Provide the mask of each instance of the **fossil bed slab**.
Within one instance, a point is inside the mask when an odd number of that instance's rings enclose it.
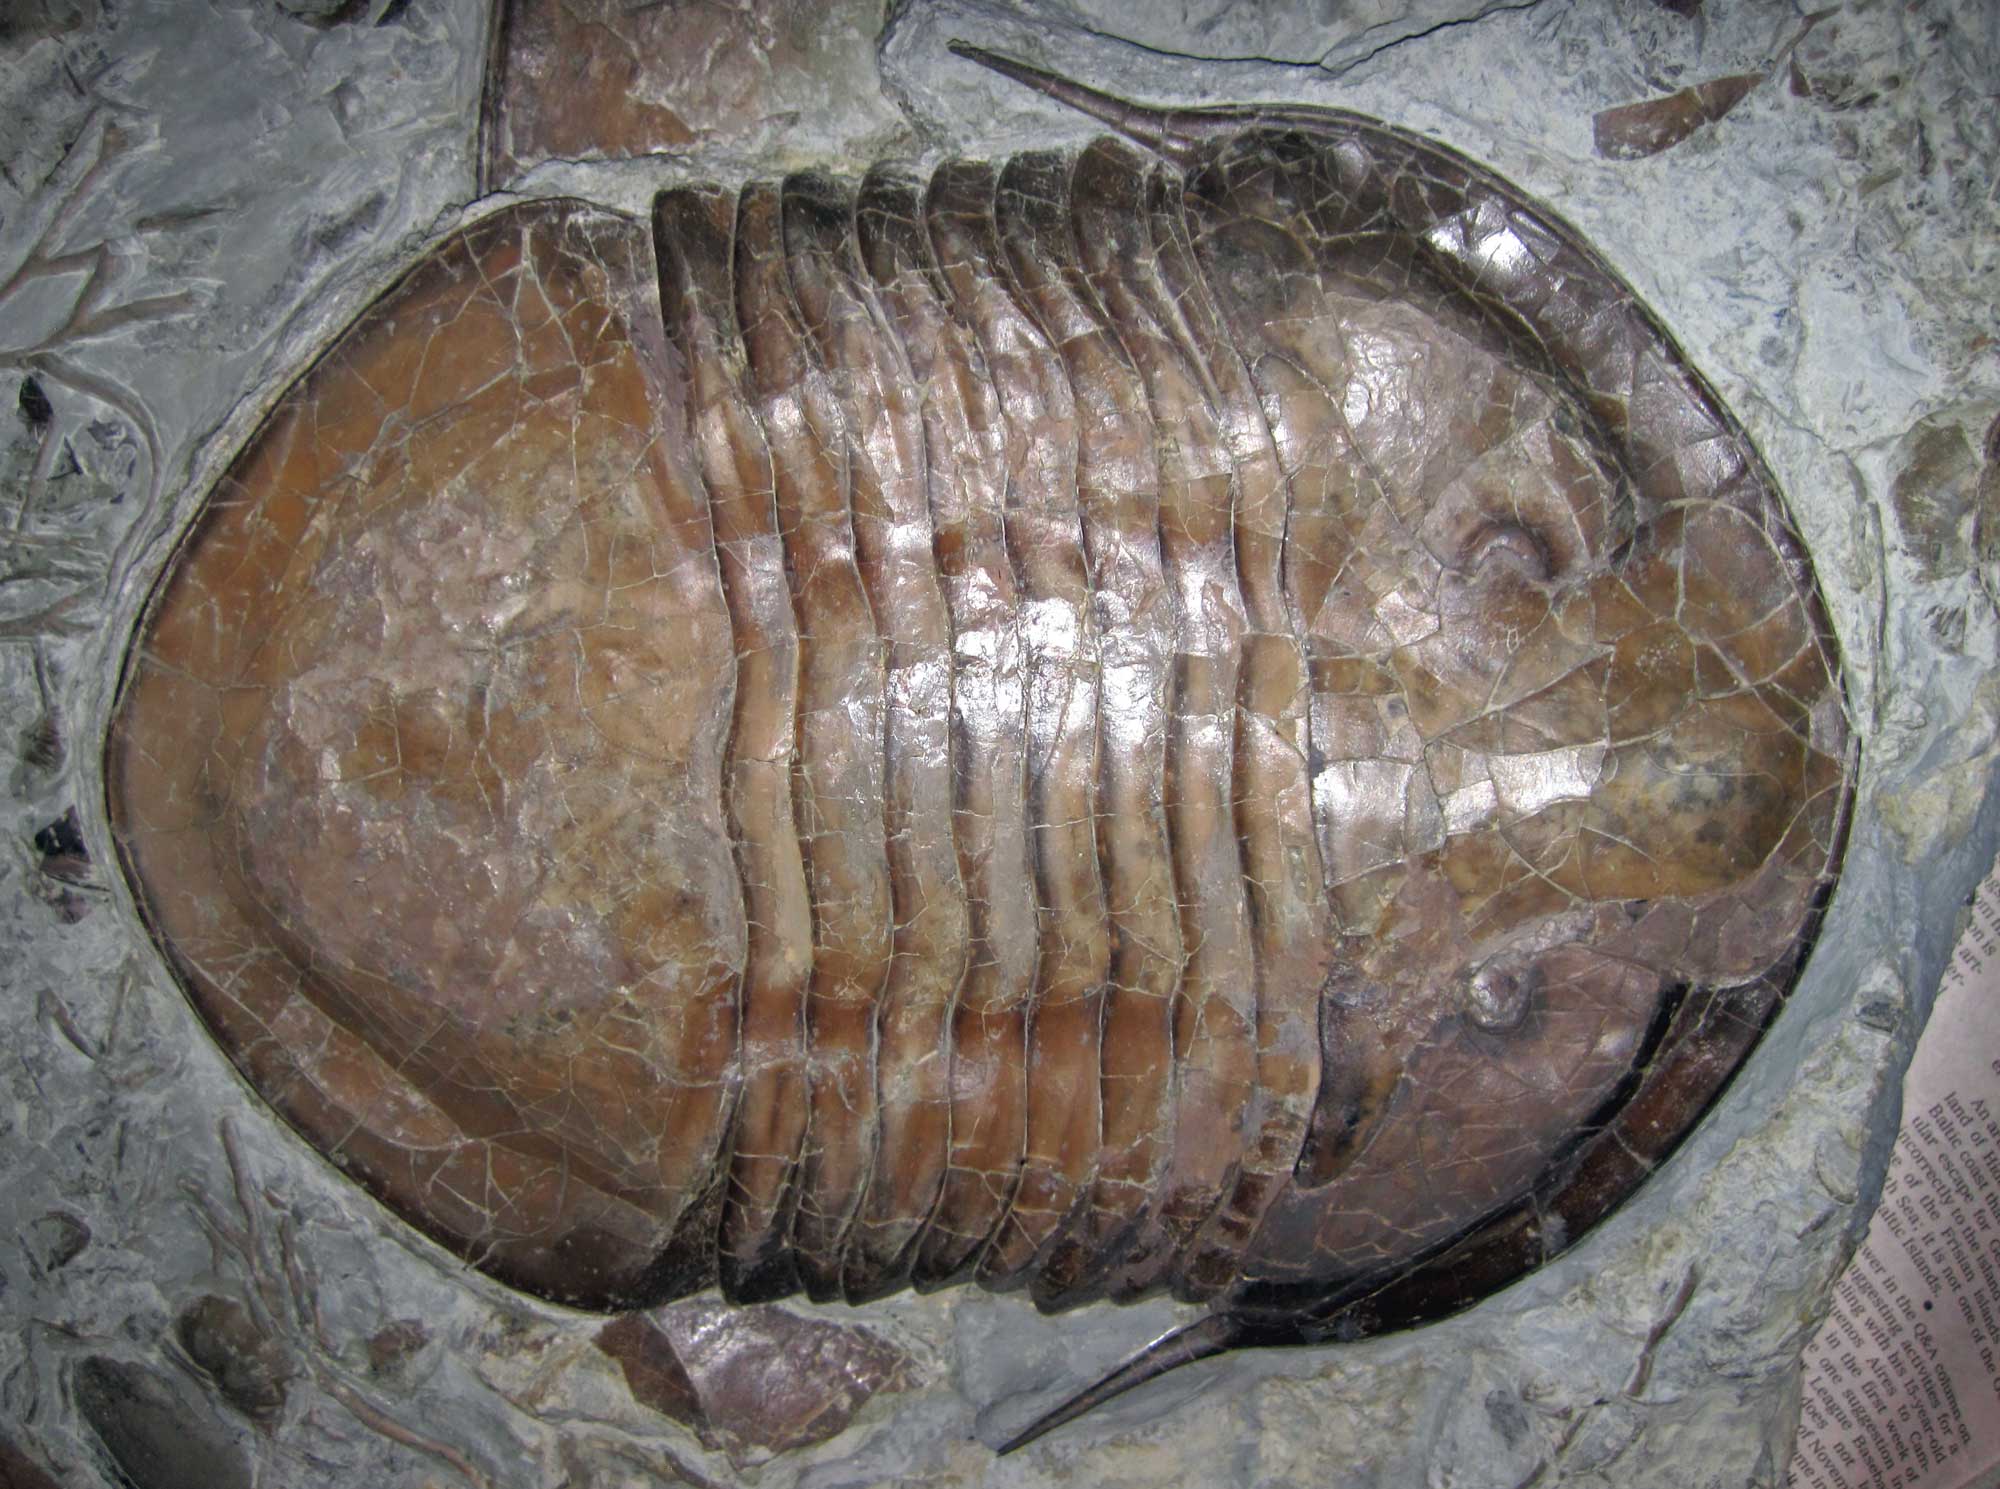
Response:
[[[962,1291],[850,1309],[789,1304],[737,1314],[700,1299],[613,1324],[513,1296],[420,1242],[275,1122],[223,1060],[172,985],[113,874],[97,761],[126,637],[169,542],[276,394],[386,282],[470,215],[478,157],[482,6],[29,7],[3,39],[0,338],[8,522],[0,630],[14,852],[4,865],[6,1229],[0,1415],[31,1462],[141,1483],[288,1481],[853,1484],[892,1482],[1621,1483],[1775,1483],[1790,1436],[1798,1350],[1867,1211],[1893,1129],[1897,1079],[1968,890],[1993,849],[1995,448],[1993,133],[1970,84],[2000,63],[1996,23],[1977,6],[1849,6],[1778,63],[1797,23],[1768,16],[1683,17],[1654,4],[1333,6],[1302,30],[1293,7],[1193,7],[1124,34],[1113,7],[962,3],[716,11],[658,83],[649,159],[548,129],[554,160],[513,172],[515,189],[643,213],[662,185],[1083,141],[1094,129],[944,52],[960,36],[1151,101],[1308,101],[1359,109],[1457,145],[1557,207],[1638,287],[1760,444],[1813,555],[1847,667],[1864,776],[1847,866],[1813,965],[1724,1102],[1638,1198],[1567,1256],[1470,1314],[1408,1335],[1310,1352],[1242,1354],[1174,1374],[1005,1461],[983,1446],[1190,1311],[1162,1301],[1041,1318],[1021,1298]],[[1605,109],[1776,66],[1774,78],[1661,154],[1623,161],[1596,153],[1591,120]]]

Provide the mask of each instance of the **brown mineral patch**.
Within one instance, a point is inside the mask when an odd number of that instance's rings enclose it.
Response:
[[[907,1389],[912,1383],[909,1360],[872,1330],[807,1319],[773,1307],[736,1308],[688,1302],[650,1316],[629,1315],[603,1327],[597,1335],[598,1347],[618,1362],[636,1402],[692,1428],[707,1446],[725,1452],[740,1466],[826,1440],[842,1432],[868,1399],[881,1392]]]
[[[176,1319],[175,1335],[191,1361],[213,1380],[218,1391],[229,1404],[254,1419],[268,1419],[282,1410],[286,1397],[286,1383],[297,1372],[284,1348],[261,1329],[241,1301],[216,1295],[205,1295],[185,1306]]]
[[[1724,118],[1765,78],[1761,72],[1719,77],[1669,94],[1604,110],[1593,117],[1593,133],[1598,153],[1608,159],[1637,160],[1667,150],[1705,126]]]
[[[876,88],[872,50],[882,11],[876,3],[823,4],[815,0],[755,0],[742,4],[634,4],[627,0],[503,0],[495,9],[495,41],[485,106],[482,172],[488,190],[551,158],[609,160],[680,151],[698,138],[710,149],[765,139],[805,108],[827,113],[830,102],[848,106]],[[827,80],[852,78],[846,97],[835,98],[842,85]],[[883,104],[880,123],[892,122]]]
[[[669,1336],[642,1314],[628,1314],[604,1326],[596,1335],[597,1347],[618,1362],[634,1400],[650,1409],[707,1435],[708,1423],[701,1399]]]
[[[369,1369],[375,1376],[394,1375],[431,1340],[429,1332],[417,1319],[399,1319],[375,1331],[367,1341],[367,1354]]]

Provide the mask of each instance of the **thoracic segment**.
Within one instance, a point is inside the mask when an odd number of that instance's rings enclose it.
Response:
[[[1401,904],[1391,865],[1506,807],[1507,757],[1553,750],[1547,770],[1581,772],[1607,748],[1607,710],[1499,731],[1462,703],[1486,776],[1439,783],[1411,651],[1446,624],[1451,587],[1492,548],[1518,567],[1507,603],[1547,616],[1550,582],[1596,583],[1634,521],[1618,464],[1549,379],[1506,366],[1507,332],[1462,307],[1405,251],[1386,207],[1352,208],[1348,158],[1298,134],[1266,129],[1188,155],[1189,174],[1112,140],[1081,152],[943,164],[928,181],[882,166],[858,188],[824,176],[663,194],[656,213],[665,317],[688,370],[686,418],[715,520],[741,675],[723,788],[751,929],[743,987],[741,1077],[719,1247],[725,1293],[859,1298],[973,1277],[1053,1307],[1160,1288],[1205,1298],[1235,1286],[1270,1207],[1297,1181],[1323,1186],[1359,1151],[1444,1011],[1379,1010],[1444,994],[1368,939],[1401,919],[1442,960],[1469,948],[1464,918]],[[1468,355],[1460,392],[1400,388],[1368,359],[1408,351],[1404,314],[1435,316]],[[1449,398],[1451,469],[1382,439],[1379,397]],[[1509,702],[1509,665],[1543,668],[1514,692],[1571,688],[1606,652],[1583,644],[1549,661],[1515,636],[1502,645],[1487,707]],[[1568,466],[1558,512],[1505,464],[1520,447]],[[1527,809],[1502,838],[1529,882],[1549,883]],[[1439,541],[1424,504],[1487,503]],[[1566,906],[1588,921],[1589,890],[1578,885]]]
[[[1314,1011],[1331,948],[1307,801],[1303,667],[1288,604],[1270,572],[1253,578],[1268,635],[1245,618],[1236,529],[1262,520],[1246,559],[1277,570],[1286,500],[1268,458],[1246,503],[1225,419],[1254,459],[1271,445],[1238,363],[1224,369],[1238,406],[1221,396],[1192,321],[1214,324],[1169,172],[1108,141],[1076,161],[1054,154],[946,164],[927,184],[879,169],[859,192],[826,177],[663,194],[655,214],[667,327],[688,368],[686,422],[711,504],[740,672],[724,785],[751,932],[743,985],[743,1067],[719,1246],[725,1292],[860,1297],[972,1275],[1056,1306],[1178,1282],[1225,1280],[1302,1136],[1318,1065]]]
[[[1159,1291],[1362,1331],[1453,1306],[1565,1244],[1668,1148],[1762,1027],[1830,878],[1845,806],[1847,742],[1830,647],[1805,564],[1752,450],[1614,277],[1562,230],[1462,161],[1376,125],[1323,114],[1120,114],[1151,150],[1103,140],[1077,153],[662,193],[652,219],[656,310],[640,225],[576,203],[523,203],[445,245],[287,395],[189,541],[157,600],[111,752],[116,826],[158,933],[229,1050],[294,1121],[417,1220],[511,1281],[600,1307],[650,1302],[716,1282],[731,1299],[869,1297],[975,1279],[1055,1307]]]

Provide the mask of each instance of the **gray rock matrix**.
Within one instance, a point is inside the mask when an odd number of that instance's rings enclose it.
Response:
[[[1173,1374],[1005,1460],[986,1446],[1187,1314],[1169,1303],[1041,1317],[1022,1300],[964,1290],[868,1307],[783,1310],[896,1351],[841,1432],[764,1437],[665,1414],[596,1340],[604,1322],[507,1294],[402,1227],[272,1118],[213,1048],[169,979],[111,865],[97,758],[123,652],[149,584],[208,484],[287,380],[426,245],[474,215],[474,139],[486,23],[482,0],[23,1],[0,11],[0,737],[10,847],[0,871],[0,1436],[68,1484],[186,1485],[878,1485],[1778,1485],[1798,1415],[1799,1353],[1870,1213],[1895,1131],[1902,1071],[2000,822],[1991,778],[2000,743],[2000,447],[2000,209],[1993,190],[2000,14],[1980,0],[1848,4],[1782,57],[1803,19],[1788,6],[1665,6],[1649,0],[1331,0],[1138,6],[1083,0],[844,0],[817,10],[819,67],[670,158],[545,164],[513,188],[640,210],[662,184],[1085,139],[1090,126],[946,53],[959,37],[1155,102],[1290,100],[1349,107],[1431,135],[1487,163],[1570,219],[1642,293],[1760,444],[1812,551],[1844,653],[1863,778],[1845,872],[1807,975],[1725,1099],[1636,1200],[1559,1261],[1458,1319],[1363,1345],[1235,1356]],[[1593,148],[1593,114],[1711,78],[1772,70],[1728,116],[1649,159],[1605,160]],[[664,1327],[693,1361],[713,1315],[698,1304]]]

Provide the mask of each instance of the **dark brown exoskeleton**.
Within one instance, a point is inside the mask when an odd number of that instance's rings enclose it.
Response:
[[[311,1141],[424,1231],[508,1283],[586,1308],[636,1308],[717,1284],[730,1299],[869,1297],[975,1279],[1053,1309],[1168,1290],[1215,1308],[1016,1440],[1164,1368],[1231,1347],[1358,1337],[1460,1309],[1567,1247],[1665,1157],[1744,1057],[1797,971],[1836,869],[1853,768],[1834,651],[1806,558],[1752,445],[1628,287],[1562,223],[1468,160],[1367,118],[1309,108],[1142,109],[968,47],[963,53],[1085,111],[1119,133],[1078,152],[662,193],[647,226],[570,200],[512,205],[438,245],[280,399],[182,542],[147,612],[109,749],[110,809],[137,899],[201,1015],[256,1088]]]

